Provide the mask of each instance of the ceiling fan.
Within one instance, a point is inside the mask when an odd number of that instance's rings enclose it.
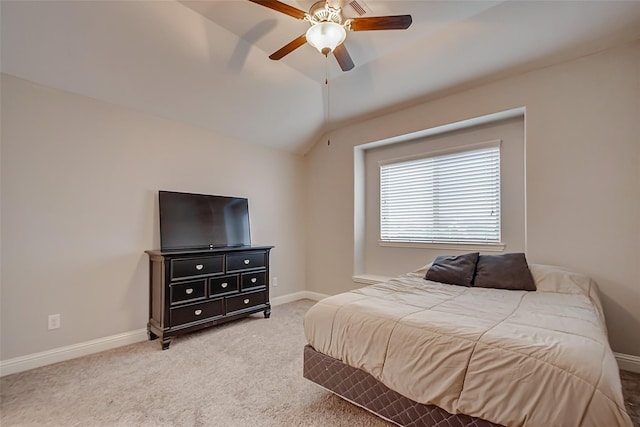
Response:
[[[306,33],[300,36],[269,56],[271,60],[279,60],[307,42],[326,56],[332,52],[343,71],[348,71],[355,67],[349,53],[343,43],[346,37],[346,31],[357,31],[407,29],[412,23],[411,15],[386,16],[345,19],[342,13],[342,9],[339,2],[337,7],[330,4],[330,0],[322,0],[312,5],[308,13],[277,0],[248,0],[250,1],[301,20],[308,21],[311,26]]]

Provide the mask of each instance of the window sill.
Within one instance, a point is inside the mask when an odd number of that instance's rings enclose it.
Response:
[[[438,243],[405,242],[395,241],[378,241],[380,246],[389,247],[417,248],[430,249],[435,249],[458,250],[464,251],[473,250],[487,252],[501,252],[505,250],[506,245],[502,243]]]

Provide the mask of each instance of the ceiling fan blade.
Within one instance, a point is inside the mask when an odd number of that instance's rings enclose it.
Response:
[[[280,60],[285,56],[306,43],[306,36],[307,35],[303,34],[269,56],[270,59],[275,60]]]
[[[342,70],[346,72],[354,68],[354,64],[351,57],[343,43],[335,48],[333,52],[334,55]]]
[[[383,30],[406,29],[412,24],[412,19],[411,15],[399,15],[395,16],[386,16],[362,18],[354,18],[351,20],[350,29],[353,31]]]
[[[249,1],[288,15],[298,19],[304,19],[306,15],[306,12],[281,2],[277,0],[249,0]]]

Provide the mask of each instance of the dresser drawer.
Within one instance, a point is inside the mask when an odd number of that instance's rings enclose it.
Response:
[[[260,271],[258,272],[254,272],[241,274],[241,278],[242,290],[257,287],[266,286],[266,271]]]
[[[223,299],[213,301],[174,308],[170,309],[171,325],[174,326],[184,324],[223,315],[224,314],[223,307]]]
[[[173,259],[171,262],[171,280],[176,280],[176,279],[203,275],[219,273],[223,273],[223,256],[212,256],[208,257],[203,257],[180,259]]]
[[[178,303],[186,302],[187,301],[200,299],[205,297],[206,279],[186,282],[175,284],[170,285],[170,300],[172,305]]]
[[[266,303],[268,298],[266,292],[253,292],[238,295],[226,298],[227,308],[227,313],[238,311],[261,305]]]
[[[227,272],[232,272],[265,267],[266,265],[266,252],[261,251],[259,252],[248,252],[228,254],[227,257]]]
[[[213,278],[209,279],[209,294],[210,296],[226,294],[236,292],[238,291],[238,275],[231,276],[226,276]]]

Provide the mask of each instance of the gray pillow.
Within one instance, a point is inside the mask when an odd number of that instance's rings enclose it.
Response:
[[[442,283],[470,287],[472,283],[479,254],[480,253],[476,252],[455,256],[438,256],[434,261],[432,265],[425,275],[425,279]]]
[[[478,259],[473,285],[475,287],[491,288],[513,290],[535,291],[536,287],[528,266],[524,253],[508,253],[510,254],[492,255],[480,255]]]

